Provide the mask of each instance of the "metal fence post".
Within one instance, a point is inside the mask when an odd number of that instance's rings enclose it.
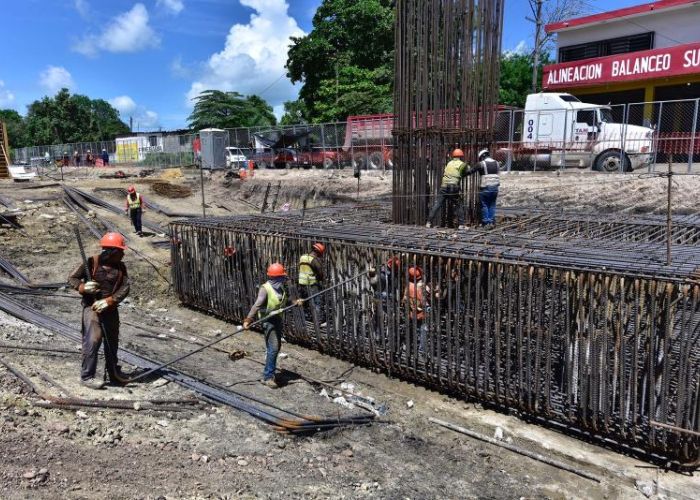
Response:
[[[695,103],[693,119],[691,130],[688,158],[688,173],[692,173],[692,166],[694,162],[694,149],[696,137],[697,127],[698,114],[698,110],[700,99],[696,98]]]

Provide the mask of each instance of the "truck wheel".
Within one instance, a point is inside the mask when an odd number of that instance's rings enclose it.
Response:
[[[384,162],[383,156],[381,152],[373,152],[369,157],[369,163],[368,167],[373,170],[382,169]]]
[[[595,165],[596,170],[607,173],[612,173],[621,172],[620,168],[622,165],[622,172],[626,172],[631,170],[631,164],[628,156],[623,153],[621,158],[620,152],[612,151],[606,151],[597,158]]]
[[[365,169],[367,164],[367,159],[364,153],[356,153],[353,158],[352,165],[355,170],[356,171]]]
[[[334,167],[334,165],[333,160],[329,158],[325,158],[323,162],[323,168],[326,169],[330,169]]]

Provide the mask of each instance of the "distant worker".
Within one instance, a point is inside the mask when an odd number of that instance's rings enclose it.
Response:
[[[374,269],[370,269],[369,274],[369,282],[375,291],[375,295],[381,302],[385,310],[388,302],[392,302],[396,293],[399,289],[400,267],[400,257],[394,256],[389,259],[385,265],[380,268],[379,273]]]
[[[455,149],[452,153],[452,158],[445,167],[440,189],[436,200],[428,216],[426,227],[430,228],[435,217],[438,216],[446,201],[449,207],[454,208],[459,224],[459,229],[464,229],[465,225],[465,210],[460,191],[461,181],[465,174],[467,167],[463,160],[464,154],[461,149]]]
[[[259,289],[257,298],[243,323],[243,328],[248,329],[251,323],[257,319],[267,318],[262,324],[266,345],[266,361],[261,382],[271,388],[277,388],[278,384],[275,377],[278,356],[281,344],[283,325],[281,310],[286,306],[288,297],[285,285],[288,278],[284,266],[279,263],[273,263],[268,267],[267,272],[268,281],[263,284]]]
[[[102,248],[101,254],[89,258],[87,263],[92,279],[88,281],[88,274],[84,264],[80,264],[68,278],[69,284],[82,295],[82,357],[81,380],[82,385],[94,389],[101,389],[104,385],[103,381],[95,379],[99,349],[104,337],[105,341],[105,366],[110,382],[118,385],[123,377],[118,366],[117,355],[119,340],[119,323],[118,305],[128,296],[130,287],[126,266],[122,261],[126,247],[124,237],[118,233],[106,233],[99,242]]]
[[[62,161],[62,166],[65,167],[69,166],[70,162],[70,158],[67,151],[65,151],[63,152]]]
[[[142,236],[142,214],[146,204],[141,194],[137,192],[134,186],[129,186],[126,201],[126,208],[125,212],[130,218],[135,231],[140,236]]]
[[[87,150],[86,157],[86,164],[87,166],[91,166],[94,165],[94,158],[92,152],[91,154],[91,150]]]
[[[418,351],[423,354],[426,343],[427,332],[426,315],[427,308],[426,295],[426,287],[423,280],[423,272],[421,268],[417,266],[412,266],[407,269],[408,277],[408,282],[402,302],[408,306],[408,316],[412,327],[415,323],[415,328],[418,333]]]
[[[80,166],[80,162],[81,160],[79,152],[76,150],[75,149],[73,156],[73,161],[75,166]]]
[[[309,254],[305,254],[300,257],[298,282],[299,286],[299,292],[302,299],[307,299],[320,291],[320,286],[324,279],[323,266],[321,260],[325,252],[325,245],[318,242],[312,246],[312,250]],[[321,327],[326,326],[325,317],[321,309],[321,297],[314,297],[311,301],[311,306]],[[310,319],[314,320],[313,312]]]
[[[499,192],[500,181],[499,176],[500,166],[499,162],[490,157],[490,153],[488,149],[482,149],[478,155],[478,164],[467,172],[466,175],[471,175],[477,173],[481,174],[479,198],[480,197],[482,225],[487,226],[495,224],[496,212],[496,203]]]
[[[44,155],[44,162],[47,166],[48,165],[51,163],[51,157],[49,152],[47,150]]]
[[[106,149],[103,149],[102,152],[101,157],[103,164],[103,166],[108,166],[109,164],[109,154]]]

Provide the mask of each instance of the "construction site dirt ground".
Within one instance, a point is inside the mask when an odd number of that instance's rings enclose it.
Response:
[[[197,395],[163,378],[94,392],[79,385],[79,346],[56,334],[0,313],[0,357],[53,396],[145,401],[132,410],[42,408],[36,404],[42,400],[2,365],[0,371],[0,498],[645,498],[698,498],[700,482],[696,474],[659,469],[654,464],[479,404],[435,392],[284,342],[279,364],[285,384],[277,391],[258,384],[265,352],[262,335],[250,331],[234,337],[179,363],[181,370],[294,412],[327,416],[363,414],[364,409],[349,409],[331,400],[346,393],[361,394],[387,406],[387,414],[370,425],[344,428],[305,437],[286,436],[232,408],[204,401],[164,411],[153,410],[146,400],[191,399]],[[130,296],[121,308],[121,345],[163,362],[233,330],[236,326],[180,305],[169,287],[169,250],[150,243],[167,239],[153,234],[138,239],[126,218],[92,206],[95,214],[112,222],[130,238],[129,245],[150,259],[150,263],[129,251],[125,259],[132,283]],[[259,211],[267,199],[267,207],[298,209],[331,204],[390,199],[391,173],[367,172],[358,183],[350,171],[259,171],[253,180],[225,179],[221,173],[205,174],[206,215],[225,216]],[[0,182],[0,193],[15,204],[22,230],[0,226],[0,254],[36,283],[62,282],[81,259],[72,233],[79,220],[61,201],[61,186],[27,189],[54,180],[37,179],[30,183]],[[598,212],[666,213],[666,178],[575,173],[504,174],[498,205]],[[116,169],[66,171],[65,182],[122,207],[124,200],[118,191],[92,191],[96,188],[125,188],[133,182],[146,198],[179,213],[202,213],[199,171],[163,170],[143,179],[102,179],[97,176]],[[601,479],[596,482],[435,425],[428,418],[435,417],[559,460]],[[76,292],[66,288],[50,296],[15,296],[15,299],[79,328],[80,305]],[[697,213],[700,196],[700,177],[675,177],[674,214]],[[152,192],[149,186],[156,178],[193,189],[192,196],[170,200]],[[169,218],[147,209],[144,219],[166,226]],[[96,240],[83,233],[90,254],[97,251]],[[247,354],[234,362],[227,354],[237,349]],[[50,348],[54,351],[20,350],[10,346]],[[0,282],[17,285],[3,273]],[[324,386],[305,379],[328,381]]]

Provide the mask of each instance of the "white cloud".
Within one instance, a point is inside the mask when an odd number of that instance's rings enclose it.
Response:
[[[137,104],[134,99],[127,95],[122,95],[109,100],[110,104],[119,111],[120,117],[125,123],[129,123],[129,118],[133,118],[133,125],[135,130],[153,129],[159,126],[159,115],[155,111],[149,110],[144,107]]]
[[[157,47],[160,43],[160,38],[149,24],[149,15],[145,6],[140,3],[136,3],[131,10],[119,14],[109,22],[106,29],[100,35],[87,35],[73,46],[73,50],[87,56],[95,56],[101,51],[117,53],[136,52],[149,48]]]
[[[515,55],[524,55],[530,52],[527,42],[525,40],[521,40],[516,46],[515,48],[504,51],[504,55],[508,56]]]
[[[40,73],[39,84],[47,90],[51,94],[55,93],[64,87],[72,90],[76,88],[76,85],[69,71],[60,66],[50,66]]]
[[[183,63],[181,56],[177,56],[170,64],[170,70],[173,77],[186,79],[192,77],[192,69],[187,65]]]
[[[90,14],[90,7],[87,0],[74,0],[74,5],[80,16],[84,19],[88,19]]]
[[[165,11],[170,14],[176,15],[180,13],[184,8],[184,4],[182,0],[157,0],[156,6],[161,8]]]
[[[239,0],[240,4],[255,10],[247,24],[235,24],[230,29],[223,50],[212,55],[204,66],[202,77],[192,83],[187,95],[187,106],[193,106],[192,99],[205,90],[212,89],[228,91],[237,91],[244,95],[259,94],[264,91],[263,97],[274,107],[278,107],[285,101],[295,99],[299,92],[286,77],[280,78],[284,74],[290,37],[305,35],[297,23],[288,13],[289,6],[286,0]]]
[[[13,105],[15,99],[15,95],[10,91],[6,89],[4,81],[0,80],[0,107],[9,107]]]

